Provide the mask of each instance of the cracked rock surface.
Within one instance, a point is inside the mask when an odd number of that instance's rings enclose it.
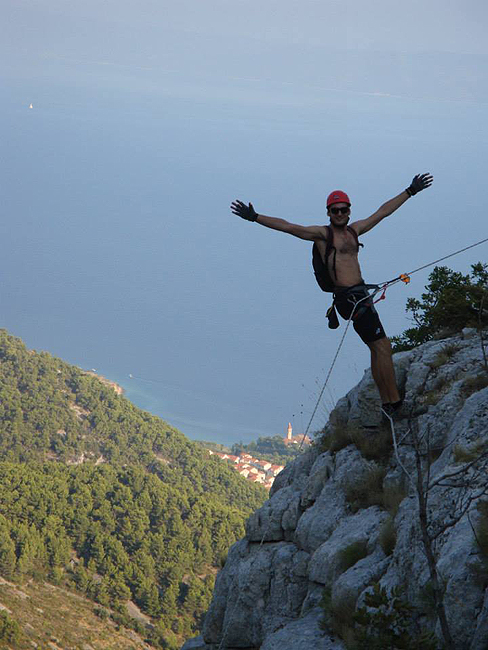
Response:
[[[484,363],[478,332],[465,330],[459,336],[427,343],[413,350],[394,355],[397,380],[406,401],[394,426],[398,444],[398,457],[391,448],[386,457],[371,458],[368,437],[391,435],[388,422],[382,424],[379,399],[368,369],[360,383],[338,402],[323,431],[309,449],[283,470],[274,483],[269,500],[247,520],[246,537],[232,546],[225,565],[217,578],[212,602],[206,616],[201,636],[187,642],[181,650],[345,650],[345,644],[324,625],[324,611],[320,603],[325,590],[333,604],[347,600],[361,604],[369,588],[375,581],[388,590],[400,586],[404,598],[417,608],[422,626],[441,634],[424,601],[430,578],[419,529],[418,502],[414,484],[407,477],[416,478],[416,464],[411,438],[412,426],[432,450],[429,479],[433,486],[429,493],[429,530],[435,535],[434,550],[439,573],[445,587],[444,604],[456,650],[488,650],[488,592],[483,581],[475,578],[472,566],[482,558],[473,532],[479,516],[476,506],[483,485],[462,490],[446,484],[448,475],[467,465],[459,461],[459,449],[470,451],[488,440],[488,387],[483,387]],[[374,472],[379,473],[381,499],[374,502],[373,488],[367,482]],[[386,524],[394,529],[397,541],[389,549],[383,541]],[[362,555],[351,563],[343,560],[355,543],[361,544]],[[343,440],[336,449],[324,446],[323,437]],[[466,513],[456,520],[455,514],[469,501]],[[389,503],[386,494],[395,496],[396,504]]]

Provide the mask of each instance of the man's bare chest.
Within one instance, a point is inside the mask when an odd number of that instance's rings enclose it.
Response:
[[[338,255],[343,256],[357,256],[357,242],[353,236],[353,235],[347,232],[342,235],[336,233],[334,236],[334,247]]]

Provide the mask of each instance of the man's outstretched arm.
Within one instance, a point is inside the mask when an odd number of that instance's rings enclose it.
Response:
[[[351,225],[356,231],[358,235],[364,234],[370,230],[386,217],[390,215],[406,202],[410,197],[427,188],[433,183],[433,177],[429,172],[424,174],[415,176],[412,181],[409,187],[398,195],[385,203],[374,213],[368,218],[354,222]]]
[[[290,234],[294,236],[305,240],[312,241],[326,238],[327,234],[327,229],[323,226],[304,226],[297,224],[291,223],[283,219],[263,215],[255,211],[252,203],[246,204],[241,201],[237,200],[231,204],[231,211],[238,216],[249,221],[252,221],[269,228]]]

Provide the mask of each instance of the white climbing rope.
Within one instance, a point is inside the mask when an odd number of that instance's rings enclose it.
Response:
[[[350,324],[358,305],[365,300],[372,299],[381,291],[383,291],[383,296],[389,283],[377,287],[372,294],[368,294],[356,302],[351,313],[348,320],[347,320],[345,329],[330,367],[314,408],[306,429],[303,435],[299,448],[299,452],[301,451],[305,438],[308,433],[313,420],[332,372],[343,344]],[[397,281],[395,280],[391,282]]]
[[[400,459],[394,423],[392,418],[382,407],[381,411],[388,419],[390,424],[395,455],[398,463],[400,467],[405,474],[413,485],[413,480],[411,476],[404,466]]]

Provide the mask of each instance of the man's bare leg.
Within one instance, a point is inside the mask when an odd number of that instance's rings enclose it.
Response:
[[[371,369],[373,377],[379,391],[382,403],[396,403],[401,399],[397,388],[394,368],[392,358],[392,350],[389,338],[385,337],[376,341],[367,344],[371,351]]]

